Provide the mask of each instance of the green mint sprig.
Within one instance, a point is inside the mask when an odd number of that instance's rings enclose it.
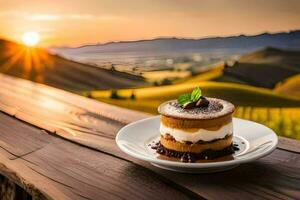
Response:
[[[192,93],[188,94],[190,93],[181,95],[177,98],[178,105],[179,104],[184,107],[189,104],[192,103],[197,102],[200,98],[202,94],[201,89],[198,87],[196,88],[192,91]]]

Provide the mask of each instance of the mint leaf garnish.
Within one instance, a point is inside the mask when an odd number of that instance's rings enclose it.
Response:
[[[194,102],[198,101],[200,98],[202,94],[200,93],[202,93],[200,88],[198,87],[194,89],[191,94],[191,100]]]
[[[191,94],[184,94],[179,96],[177,100],[178,104],[179,104],[184,107],[190,103],[192,103],[197,102],[200,98],[202,94],[201,89],[198,87],[194,89]]]
[[[185,104],[192,102],[191,99],[191,94],[182,94],[184,95],[180,95],[177,100],[178,103],[183,106]]]

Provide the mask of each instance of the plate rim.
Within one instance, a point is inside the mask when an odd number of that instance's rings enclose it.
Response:
[[[272,146],[267,148],[267,149],[260,153],[250,157],[242,159],[241,158],[227,161],[216,162],[204,163],[188,163],[171,161],[158,159],[156,158],[148,157],[144,156],[134,153],[123,146],[121,142],[123,140],[120,140],[121,134],[123,134],[124,130],[136,125],[137,124],[147,121],[155,120],[161,116],[159,115],[155,115],[157,116],[154,116],[139,120],[126,125],[119,130],[116,136],[115,141],[118,147],[125,153],[135,158],[152,163],[167,166],[186,168],[207,168],[227,166],[234,165],[251,162],[258,159],[266,156],[273,152],[276,148],[278,144],[278,136],[273,130],[266,126],[256,122],[239,118],[233,117],[233,119],[250,122],[260,126],[262,126],[267,129],[270,130],[273,135],[275,140],[272,141]]]

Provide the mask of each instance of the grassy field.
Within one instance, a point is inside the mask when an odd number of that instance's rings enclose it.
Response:
[[[218,64],[220,65],[216,66],[212,69],[207,71],[208,72],[201,73],[197,75],[195,75],[191,77],[180,79],[176,81],[172,82],[176,84],[179,83],[198,83],[200,82],[213,80],[218,78],[222,76],[224,67],[224,64]]]
[[[277,85],[275,89],[276,92],[286,95],[295,97],[300,99],[300,74],[298,75],[296,75],[289,78],[284,81],[283,82],[283,83]]]
[[[207,82],[191,83],[177,84],[166,86],[131,89],[110,90],[98,91],[94,91],[83,94],[99,100],[105,99],[117,101],[128,101],[135,105],[149,101],[155,101],[160,102],[168,100],[177,98],[181,94],[191,92],[193,88],[199,86],[205,96],[209,96],[226,99],[232,102],[236,105],[243,106],[268,107],[295,107],[300,106],[300,101],[296,99],[284,96],[271,91],[271,90],[238,84],[233,83],[229,83],[213,82],[205,81]],[[112,90],[116,97],[111,99],[112,94]]]
[[[156,82],[163,81],[165,79],[183,79],[190,76],[191,74],[191,72],[189,71],[177,71],[163,70],[161,71],[157,71],[143,72],[142,75],[148,82],[152,82],[152,83],[156,81]]]
[[[277,84],[285,79],[298,73],[300,73],[300,70],[289,69],[283,65],[270,64],[262,63],[264,64],[252,63],[241,63],[239,62],[234,64],[234,66],[230,67],[224,69],[224,75],[235,78],[239,80],[244,81],[249,85],[255,86],[257,87],[274,88],[276,84]]]
[[[226,99],[234,103],[237,107],[235,114],[236,117],[252,120],[266,125],[276,131],[280,135],[298,139],[300,139],[300,100],[277,94],[271,90],[258,88],[244,85],[231,83],[207,82],[175,84],[168,86],[152,87],[148,88],[130,89],[98,91],[89,92],[83,94],[98,100],[104,102],[131,109],[146,112],[153,114],[157,114],[157,107],[164,101],[177,98],[179,94],[190,92],[197,86],[201,87],[202,91],[205,96],[211,96]]]
[[[246,83],[248,85],[259,87],[263,87],[273,89],[278,84],[288,78],[292,76],[296,75],[300,73],[300,51],[294,51],[278,49],[270,47],[267,47],[242,56],[230,66],[224,68],[223,75],[215,80],[217,81]]]
[[[275,131],[279,135],[291,138],[300,140],[300,124],[299,120],[300,116],[300,107],[290,108],[272,108],[252,107],[238,107],[234,115],[237,117],[254,121],[265,125],[269,127]]]

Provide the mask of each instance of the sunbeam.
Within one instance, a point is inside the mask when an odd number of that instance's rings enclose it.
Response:
[[[40,48],[24,46],[25,45],[15,45],[7,44],[7,50],[4,57],[4,61],[0,69],[0,72],[9,74],[15,72],[17,72],[20,76],[20,77],[42,83],[44,82],[44,74],[46,69],[52,69],[53,62],[51,58],[45,50]]]

